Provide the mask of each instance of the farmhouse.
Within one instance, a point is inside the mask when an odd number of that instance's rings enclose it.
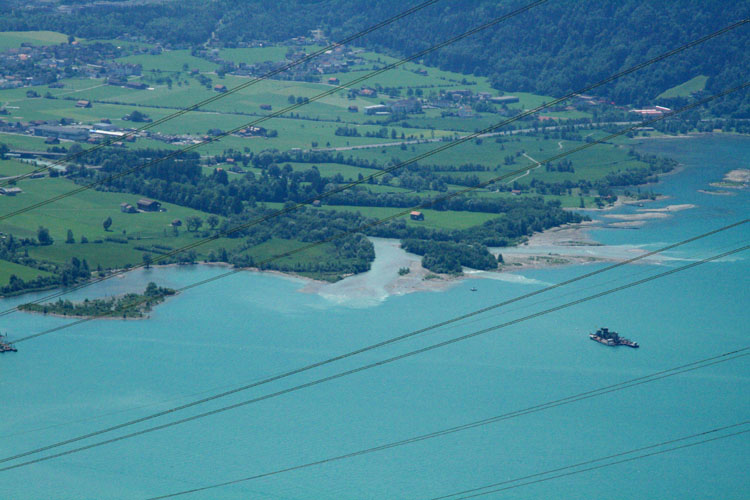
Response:
[[[328,83],[332,85],[337,85],[341,82],[340,81],[339,79],[335,77],[330,77],[332,78],[328,78]]]
[[[391,110],[388,106],[384,105],[371,105],[373,106],[369,106],[365,107],[365,111],[367,115],[372,115],[380,113],[387,113]]]
[[[226,86],[222,84],[218,84],[214,85],[213,89],[218,92],[226,92],[227,90]]]
[[[419,221],[423,221],[424,219],[424,215],[422,212],[416,211],[411,211],[410,216],[411,220]]]
[[[21,189],[17,187],[2,187],[4,188],[0,188],[0,194],[2,194],[8,196],[14,196],[17,194],[23,193]]]
[[[138,211],[132,205],[126,202],[124,202],[120,204],[120,209],[122,213],[135,213]]]
[[[137,205],[139,210],[146,211],[152,211],[150,212],[158,211],[162,208],[160,202],[152,200],[145,198],[142,199],[138,200]]]
[[[391,103],[390,108],[392,112],[397,113],[406,113],[421,112],[421,104],[419,100],[415,99],[403,99]]]
[[[504,104],[515,103],[519,102],[519,98],[516,96],[501,96],[497,97],[491,97],[489,100],[493,103],[500,104]]]

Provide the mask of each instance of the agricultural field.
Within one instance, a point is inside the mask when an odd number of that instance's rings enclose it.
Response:
[[[51,273],[5,260],[0,260],[0,284],[7,284],[13,275],[25,280],[32,279],[38,276],[50,276]]]
[[[327,152],[324,161],[281,161],[278,168],[304,179],[314,166],[325,185],[356,181],[420,155],[419,168],[432,180],[414,183],[415,169],[400,168],[357,187],[373,204],[323,203],[317,214],[342,213],[376,220],[406,211],[403,200],[421,203],[482,183],[486,184],[461,197],[478,200],[518,200],[539,196],[572,208],[600,203],[596,192],[582,191],[575,184],[600,181],[610,173],[646,165],[631,155],[625,141],[599,145],[571,156],[563,169],[556,158],[549,166],[538,164],[606,134],[596,128],[563,136],[553,130],[568,121],[591,118],[587,111],[557,107],[542,114],[555,120],[550,131],[533,131],[544,124],[531,118],[515,121],[516,114],[552,101],[553,97],[493,89],[487,78],[450,72],[411,62],[368,79],[369,73],[397,60],[390,56],[356,49],[354,55],[362,60],[344,72],[322,74],[318,81],[263,80],[223,73],[217,61],[191,55],[190,50],[165,50],[160,53],[140,53],[119,58],[116,62],[141,65],[141,74],[128,77],[129,82],[147,85],[142,89],[108,84],[106,78],[64,78],[53,88],[47,85],[0,90],[5,123],[31,121],[113,127],[122,130],[144,127],[149,132],[139,132],[135,141],[119,144],[120,151],[158,150],[172,151],[229,131],[257,124],[267,130],[263,136],[229,135],[191,149],[200,155],[200,177],[211,183],[221,166],[228,182],[245,181],[245,171],[261,182],[275,182],[264,166],[253,160],[260,154]],[[54,243],[29,247],[30,258],[63,266],[73,257],[86,260],[92,269],[121,268],[141,264],[146,253],[152,258],[208,235],[205,224],[199,232],[171,226],[172,220],[199,216],[203,221],[211,214],[162,200],[163,212],[128,214],[119,211],[121,202],[135,204],[141,195],[89,190],[0,222],[0,232],[23,238],[36,238],[40,224],[47,228]],[[428,102],[444,91],[516,95],[518,102],[459,113],[454,108],[425,107],[396,117],[366,114],[365,107],[421,96]],[[504,215],[485,208],[482,212],[424,209],[424,220],[405,219],[408,227],[450,231],[474,228]],[[0,197],[0,213],[7,213],[71,191],[77,185],[65,177],[19,180],[23,193],[13,197]],[[305,244],[293,239],[272,238],[246,249],[241,238],[220,238],[196,249],[195,259],[207,259],[212,250],[223,248],[254,262]],[[213,51],[222,60],[249,65],[283,60],[290,47],[280,45],[251,48],[226,48]],[[277,264],[322,279],[337,279],[338,271],[306,271],[309,262],[350,261],[336,257],[333,245],[325,244],[312,254],[287,257]],[[12,149],[43,151],[50,147],[45,138],[7,131],[0,133],[0,142]],[[0,177],[18,176],[50,161],[41,159],[20,161],[9,158],[0,161]],[[460,136],[510,121],[513,126],[494,129],[497,134],[455,145],[450,143]],[[164,119],[188,105],[210,99],[203,107],[153,126],[149,122]],[[535,189],[535,181],[572,186],[553,194]],[[355,95],[340,87],[353,82],[352,89],[378,88],[378,96]],[[258,199],[260,207],[282,208],[283,202]],[[31,278],[36,269],[22,266],[15,275]],[[149,45],[122,41],[122,45],[137,52]],[[127,118],[137,110],[147,121],[132,122]],[[74,143],[64,139],[54,146],[68,150]],[[14,41],[13,34],[0,35],[0,44]],[[218,84],[229,90],[246,86],[225,95],[215,89]],[[294,189],[311,189],[312,184],[306,179]],[[54,35],[27,34],[42,41]],[[90,100],[88,108],[77,105],[79,100]],[[338,86],[327,83],[329,78],[339,78]],[[113,220],[110,228],[102,227],[106,218]],[[224,160],[231,155],[237,160],[230,164]],[[74,241],[65,243],[70,230]],[[0,286],[10,276],[1,275]],[[307,46],[308,54],[319,47]],[[431,151],[448,146],[432,156]]]
[[[68,42],[68,36],[61,33],[50,31],[7,31],[5,32],[0,32],[0,50],[6,50],[10,48],[19,48],[21,44],[42,45],[52,45]]]

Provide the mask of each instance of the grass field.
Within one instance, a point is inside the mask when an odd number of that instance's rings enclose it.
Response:
[[[50,276],[51,273],[26,266],[3,260],[0,260],[0,287],[8,284],[11,276],[14,275],[24,280],[31,280],[38,276]]]
[[[188,50],[169,50],[157,55],[146,54],[142,54],[127,56],[117,59],[118,62],[137,64],[141,64],[144,73],[154,71],[168,72],[185,71],[185,65],[187,65],[187,71],[194,69],[202,71],[214,71],[217,67],[217,65],[203,59],[192,56]]]
[[[40,150],[44,151],[49,146],[44,143],[45,138],[16,134],[0,133],[0,143],[6,145],[12,149],[32,150],[36,151]]]
[[[34,45],[53,45],[68,42],[68,36],[64,34],[52,31],[6,31],[0,33],[0,50],[5,50],[20,47],[22,43],[26,43]]]
[[[224,48],[219,51],[219,57],[224,60],[233,62],[237,64],[244,63],[248,65],[268,61],[283,61],[289,48],[285,46],[271,46],[269,47],[245,48]]]
[[[456,211],[439,211],[426,209],[421,211],[425,217],[425,221],[415,221],[410,219],[408,215],[403,216],[409,225],[422,226],[431,228],[462,229],[478,225],[501,215],[495,214],[474,212]],[[384,218],[406,210],[402,208],[380,207],[364,207],[340,205],[322,205],[321,210],[335,210],[342,211],[357,212],[364,216],[379,219]]]
[[[32,164],[16,160],[0,160],[0,178],[20,175],[28,173],[35,170],[35,166]]]
[[[681,84],[666,90],[656,98],[661,99],[681,97],[689,97],[691,93],[704,90],[708,77],[703,75],[699,75]]]

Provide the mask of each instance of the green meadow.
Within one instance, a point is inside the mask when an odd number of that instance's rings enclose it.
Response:
[[[0,50],[5,50],[19,47],[24,43],[34,45],[54,45],[62,43],[68,43],[68,35],[52,31],[6,31],[0,33]]]
[[[699,75],[683,83],[669,89],[660,94],[657,98],[662,99],[681,97],[689,97],[692,93],[704,90],[708,77],[703,75]]]

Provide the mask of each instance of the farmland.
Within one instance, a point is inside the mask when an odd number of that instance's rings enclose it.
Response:
[[[257,124],[263,132],[255,135],[233,133],[195,148],[199,176],[182,186],[183,195],[165,193],[148,174],[138,182],[101,188],[107,177],[99,171],[108,156],[80,163],[77,175],[19,180],[20,195],[0,197],[0,210],[6,214],[57,196],[60,200],[0,221],[0,233],[35,242],[43,225],[52,243],[30,245],[24,252],[38,267],[13,263],[12,272],[0,275],[1,286],[14,274],[27,280],[76,259],[85,260],[92,270],[118,269],[151,261],[204,237],[213,239],[199,245],[187,260],[230,260],[253,264],[308,244],[316,230],[276,237],[270,225],[271,236],[243,238],[211,237],[246,213],[260,215],[283,207],[285,202],[307,200],[341,183],[363,182],[356,190],[325,200],[317,211],[303,212],[294,223],[301,227],[323,218],[355,231],[364,221],[387,218],[424,203],[423,220],[404,218],[405,226],[392,234],[460,234],[504,218],[507,207],[554,201],[568,207],[601,205],[609,174],[650,168],[648,162],[632,155],[623,143],[595,145],[562,162],[558,157],[603,132],[582,123],[594,116],[588,109],[556,106],[544,112],[545,123],[529,117],[496,131],[504,133],[451,145],[464,134],[489,127],[551,101],[552,97],[514,91],[508,104],[488,104],[491,96],[512,94],[494,89],[486,78],[410,63],[369,78],[369,73],[397,60],[386,55],[355,48],[349,68],[307,81],[280,79],[253,80],[250,76],[225,72],[227,64],[250,66],[282,61],[291,48],[282,45],[247,48],[223,48],[208,55],[182,50],[155,51],[146,44],[122,42],[129,54],[116,61],[139,72],[113,83],[111,78],[74,76],[60,80],[53,89],[44,84],[0,90],[5,123],[33,122],[121,130],[145,127],[132,142],[119,143],[111,158],[150,149],[158,155],[231,131]],[[271,267],[331,280],[361,267],[364,254],[329,243],[276,261]],[[0,142],[12,150],[44,151],[50,147],[44,137],[34,136],[18,127],[0,131]],[[49,162],[40,158],[20,160],[0,159],[0,178],[21,175]],[[400,114],[367,114],[367,106],[384,105],[401,99],[408,103],[420,99],[424,105]],[[121,213],[121,203],[134,205],[142,196],[160,200],[162,212]],[[218,192],[231,201],[241,189],[258,193],[233,203],[232,208],[199,201]],[[207,105],[154,126],[149,125],[186,106],[209,98]],[[189,229],[183,224],[192,218],[207,221],[211,213],[218,215],[212,226]],[[89,178],[98,179],[96,187],[66,196]],[[41,43],[66,41],[48,34],[27,34]],[[53,146],[68,152],[76,143],[63,138]],[[430,208],[431,202],[448,196],[450,207]],[[5,33],[0,40],[8,46],[23,38]],[[474,186],[473,192],[455,198],[449,194]],[[422,155],[418,163],[401,168],[400,163]],[[147,162],[132,158],[126,164],[131,168]],[[433,149],[447,145],[447,149],[433,156]],[[144,121],[130,121],[136,111]],[[467,98],[466,105],[450,103]],[[225,194],[221,182],[232,188]]]

